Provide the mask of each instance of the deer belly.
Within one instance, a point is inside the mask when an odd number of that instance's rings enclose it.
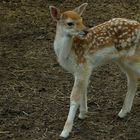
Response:
[[[129,59],[125,61],[127,62],[125,62],[127,66],[131,68],[135,73],[136,75],[140,76],[140,56],[134,56],[129,58],[127,58]]]

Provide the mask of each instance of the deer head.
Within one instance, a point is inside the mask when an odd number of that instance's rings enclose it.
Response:
[[[63,35],[69,36],[73,36],[84,37],[88,32],[88,30],[83,23],[81,15],[82,15],[87,5],[87,3],[85,3],[81,5],[73,10],[64,12],[62,13],[59,12],[61,11],[57,8],[53,6],[50,6],[50,12],[53,19],[53,20],[57,22],[57,28],[58,28],[65,34]]]

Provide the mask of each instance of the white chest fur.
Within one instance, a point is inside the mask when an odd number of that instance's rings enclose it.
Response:
[[[62,67],[63,67],[67,70],[71,72],[72,71],[73,71],[75,65],[74,58],[73,56],[72,58],[72,50],[71,52],[72,44],[72,38],[68,36],[64,35],[66,34],[62,34],[58,33],[60,34],[56,34],[56,37],[54,43],[54,49],[58,59],[58,61]]]

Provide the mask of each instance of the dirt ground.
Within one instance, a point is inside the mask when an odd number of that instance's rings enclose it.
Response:
[[[83,17],[86,25],[90,27],[98,24],[115,17],[121,17],[134,19],[140,21],[140,0],[1,0],[0,3],[0,140],[58,140],[58,137],[61,132],[67,116],[69,107],[69,97],[73,83],[73,76],[61,68],[57,62],[53,49],[53,41],[55,33],[55,25],[50,16],[48,6],[53,5],[60,7],[62,12],[63,11],[74,8],[84,2],[90,3]],[[124,119],[120,120],[116,118],[117,114],[121,108],[126,92],[126,88],[127,88],[125,75],[121,72],[117,66],[113,64],[108,64],[110,65],[103,66],[94,71],[91,77],[91,81],[88,90],[88,102],[89,110],[88,117],[83,121],[75,119],[75,124],[69,140],[140,140],[140,94],[137,93],[131,113]],[[140,90],[140,85],[138,90]]]

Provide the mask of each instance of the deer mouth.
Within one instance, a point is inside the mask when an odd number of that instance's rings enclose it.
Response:
[[[79,31],[78,36],[83,38],[84,37],[88,34],[84,32],[80,32]]]
[[[88,33],[88,29],[85,29],[83,30],[79,32],[78,31],[78,36],[81,37],[85,37]]]

